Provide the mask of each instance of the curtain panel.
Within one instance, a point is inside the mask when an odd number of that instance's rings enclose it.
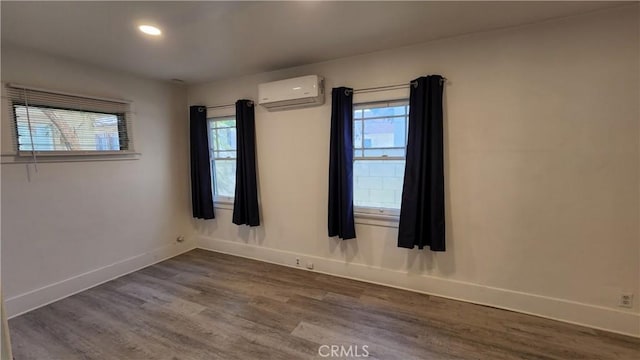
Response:
[[[210,165],[207,120],[207,111],[205,106],[190,106],[190,152],[191,174],[192,209],[193,217],[203,219],[211,219],[215,218],[214,214],[211,170]]]
[[[445,208],[444,175],[443,122],[443,86],[444,78],[438,75],[433,75],[419,78],[411,82],[408,138],[402,198],[398,232],[398,247],[412,248],[416,246],[420,249],[427,247],[434,251],[445,251]]]
[[[354,219],[353,188],[353,89],[342,87],[332,88],[332,103],[330,149],[328,216],[328,233],[329,237],[337,236],[343,240],[356,238]]]
[[[256,149],[255,118],[254,103],[250,100],[238,100],[236,103],[237,151],[236,180],[233,216],[232,220],[234,224],[241,225],[260,226],[260,219],[258,201],[257,179],[256,168]]]

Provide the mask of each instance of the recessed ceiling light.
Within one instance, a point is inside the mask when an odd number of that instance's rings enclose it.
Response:
[[[158,36],[162,34],[161,30],[156,27],[149,25],[140,25],[139,28],[139,30],[146,34],[152,35],[154,36]]]

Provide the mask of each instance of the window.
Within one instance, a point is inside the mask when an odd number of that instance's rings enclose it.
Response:
[[[131,153],[131,143],[128,130],[129,104],[123,101],[92,98],[45,91],[20,88],[14,88],[9,86],[7,92],[12,105],[13,117],[15,128],[15,147],[19,155],[30,155],[35,152],[39,155],[66,155],[111,154],[124,152]]]
[[[234,116],[227,116],[225,117],[216,117],[208,119],[208,129],[213,192],[215,201],[229,201],[233,200],[235,193],[236,159],[237,154],[236,133],[236,121]]]
[[[18,140],[18,150],[31,152],[33,150],[40,152],[49,151],[114,151],[127,150],[125,141],[121,141],[121,137],[126,135],[123,124],[124,114],[112,114],[83,111],[49,107],[44,107],[20,104],[13,105],[17,128]]]
[[[398,215],[401,204],[408,125],[408,113],[409,109],[408,100],[355,104],[354,109],[354,129],[353,133],[354,153],[354,203],[357,212],[372,213],[386,215]]]

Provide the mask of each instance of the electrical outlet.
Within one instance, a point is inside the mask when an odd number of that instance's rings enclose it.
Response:
[[[296,258],[296,266],[300,266],[300,259],[298,258]]]
[[[619,304],[620,307],[631,308],[633,307],[633,294],[631,293],[624,293],[620,295]]]

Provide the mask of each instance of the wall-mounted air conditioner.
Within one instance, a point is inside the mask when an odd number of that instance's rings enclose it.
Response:
[[[308,76],[299,77],[283,80],[261,84],[258,89],[259,99],[258,103],[270,111],[313,106],[324,104],[324,79],[316,75],[310,75]]]

